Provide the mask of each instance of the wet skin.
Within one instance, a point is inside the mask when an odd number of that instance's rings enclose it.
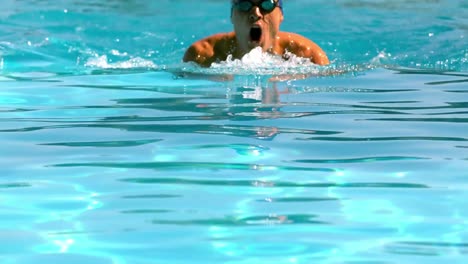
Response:
[[[235,8],[232,10],[231,21],[234,28],[234,32],[224,33],[219,33],[200,40],[192,44],[187,50],[183,58],[184,62],[192,61],[204,67],[208,67],[214,62],[225,61],[230,54],[235,59],[239,59],[256,47],[261,47],[264,52],[283,56],[288,52],[300,57],[308,58],[314,63],[320,65],[325,65],[329,64],[328,58],[324,51],[314,42],[298,34],[287,32],[281,32],[279,28],[284,19],[282,10],[278,7],[269,13],[261,11],[260,7],[254,6],[251,10],[246,12],[240,11]],[[261,0],[253,0],[251,1],[258,4]]]

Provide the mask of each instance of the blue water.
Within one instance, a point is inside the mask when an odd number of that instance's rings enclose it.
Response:
[[[187,45],[211,33],[231,30],[228,1],[128,1],[112,0],[75,1],[3,0],[0,14],[0,263],[112,263],[116,264],[189,263],[468,263],[468,7],[467,1],[324,1],[297,0],[285,1],[283,30],[298,32],[316,41],[328,54],[333,64],[321,68],[296,58],[286,63],[255,50],[243,60],[218,63],[208,70],[180,62]]]

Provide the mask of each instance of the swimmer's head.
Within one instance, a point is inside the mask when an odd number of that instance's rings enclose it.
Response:
[[[283,20],[282,4],[282,0],[231,0],[232,6],[231,21],[233,24],[239,52],[245,54],[254,48],[261,47],[263,51],[274,53],[275,49],[278,50],[277,39],[278,41],[277,35],[279,32],[279,27]]]

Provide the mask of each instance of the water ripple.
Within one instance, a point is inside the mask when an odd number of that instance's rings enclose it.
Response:
[[[215,169],[240,170],[274,170],[303,171],[335,172],[337,169],[323,168],[311,168],[303,167],[281,166],[277,166],[257,164],[237,163],[227,163],[205,162],[150,162],[128,163],[110,163],[73,163],[49,165],[52,167],[95,167],[116,168],[139,169],[168,170],[179,170],[177,171],[188,169],[207,169],[211,170]]]
[[[28,183],[8,183],[4,184],[0,184],[0,189],[15,188],[20,188],[31,187],[32,185]]]
[[[460,142],[468,141],[468,139],[459,137],[435,137],[413,136],[407,136],[405,137],[370,137],[366,138],[348,137],[322,137],[300,138],[297,139],[301,140],[306,140],[329,141],[335,141],[356,142],[363,142],[386,141],[452,141],[457,142],[462,141]]]
[[[163,214],[173,212],[172,210],[156,209],[138,209],[134,210],[129,210],[121,211],[122,214]]]
[[[292,162],[303,163],[316,163],[320,164],[327,163],[370,163],[377,162],[396,161],[417,160],[429,160],[429,158],[418,157],[400,156],[385,156],[383,157],[367,157],[363,158],[341,159],[310,159],[292,160]]]
[[[122,141],[112,141],[90,142],[74,142],[52,143],[46,143],[40,144],[38,145],[51,146],[55,146],[76,147],[97,147],[101,148],[106,147],[112,148],[113,147],[128,147],[139,146],[153,143],[161,141],[161,139],[157,139],[155,140],[144,140]]]
[[[466,243],[437,242],[419,241],[414,242],[398,242],[390,244],[385,247],[385,251],[389,253],[400,255],[405,255],[428,256],[438,256],[447,254],[451,254],[455,251],[459,254],[464,255],[468,255],[468,244]]]
[[[271,126],[272,127],[262,126],[228,125],[202,124],[187,124],[189,125],[173,124],[169,125],[163,124],[146,124],[148,125],[132,124],[89,124],[85,121],[68,121],[67,123],[76,123],[73,125],[64,125],[42,126],[25,127],[21,128],[5,129],[0,130],[0,132],[16,133],[25,132],[54,129],[77,128],[106,128],[129,131],[149,132],[172,133],[201,134],[214,134],[227,135],[242,137],[252,137],[260,139],[269,139],[281,133],[290,134],[298,134],[331,135],[341,133],[336,131],[323,131],[304,129],[282,128]]]
[[[292,187],[315,188],[392,188],[399,188],[422,189],[431,188],[427,185],[414,183],[409,183],[387,182],[383,183],[375,182],[366,182],[362,183],[358,182],[350,183],[336,183],[330,182],[308,183],[277,181],[272,182],[270,181],[242,180],[209,180],[193,179],[171,178],[127,178],[120,181],[127,182],[145,184],[170,184],[193,185],[220,186],[261,187]]]
[[[141,194],[139,195],[132,195],[122,196],[123,199],[165,199],[180,198],[184,196],[180,195],[164,194],[149,194],[147,195]]]
[[[337,198],[331,198],[327,197],[323,198],[319,197],[286,197],[284,198],[271,198],[261,199],[257,200],[257,202],[278,203],[307,203],[314,202],[312,203],[319,202],[339,201],[341,200]]]
[[[370,119],[359,119],[357,120],[376,121],[388,121],[407,122],[427,122],[448,123],[468,123],[468,118],[374,118]]]
[[[327,222],[318,220],[314,220],[319,216],[314,215],[302,214],[292,214],[290,215],[273,216],[271,215],[258,216],[246,217],[242,217],[228,216],[224,218],[219,218],[184,220],[153,220],[151,223],[161,225],[186,225],[191,226],[195,225],[210,226],[228,226],[232,227],[239,226],[247,226],[270,225],[280,225],[303,224],[330,224]]]

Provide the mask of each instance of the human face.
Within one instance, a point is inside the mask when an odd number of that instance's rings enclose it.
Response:
[[[278,6],[277,0],[238,0],[233,2],[233,7],[231,19],[233,24],[238,46],[242,55],[257,47],[262,47],[262,50],[266,52],[274,52],[277,48],[276,37],[279,31],[279,27],[283,19],[282,10]]]

